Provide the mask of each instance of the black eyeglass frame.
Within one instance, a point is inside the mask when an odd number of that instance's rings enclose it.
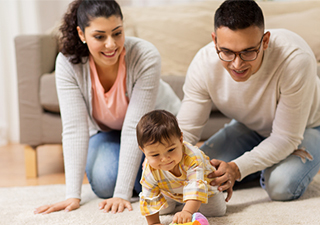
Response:
[[[258,55],[260,52],[261,45],[264,37],[265,35],[265,33],[264,33],[259,43],[259,45],[258,49],[254,50],[244,51],[236,52],[229,50],[219,50],[216,45],[216,51],[220,59],[221,60],[227,62],[232,62],[237,56],[238,54],[241,59],[241,60],[246,61],[253,61],[257,59]],[[234,56],[232,60],[226,60],[222,58],[221,59],[220,52],[226,52],[226,51],[230,52],[234,54]],[[250,60],[246,60],[242,58],[241,54],[246,53],[248,52],[256,52],[256,56],[255,58]]]

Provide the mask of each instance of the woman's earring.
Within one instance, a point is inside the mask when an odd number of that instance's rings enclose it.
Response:
[[[86,41],[83,41],[83,44],[86,44]]]

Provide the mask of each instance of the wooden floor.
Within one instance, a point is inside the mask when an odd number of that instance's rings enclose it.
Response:
[[[26,179],[25,172],[24,149],[24,145],[18,144],[11,144],[0,147],[0,187],[26,186],[37,185],[60,184],[65,184],[65,179],[63,161],[63,157],[61,145],[48,145],[42,146],[37,148],[38,162],[38,172],[39,176],[36,178]],[[83,183],[89,183],[85,176]]]
[[[27,179],[25,175],[24,145],[20,144],[10,144],[5,146],[0,146],[0,187],[27,186],[41,185],[58,184],[65,184],[65,180],[62,149],[61,145],[47,145],[41,146],[37,148],[38,168],[38,178]],[[85,175],[83,183],[89,183]],[[197,144],[200,146],[201,143]]]
[[[0,147],[0,187],[27,186],[39,185],[58,184],[64,184],[65,182],[64,170],[63,161],[63,157],[61,145],[48,145],[42,146],[37,148],[38,160],[38,172],[39,176],[36,178],[26,179],[25,172],[24,149],[24,145],[18,144],[9,144],[9,145]],[[84,177],[83,183],[88,183],[87,177]],[[201,143],[198,144],[200,147]]]

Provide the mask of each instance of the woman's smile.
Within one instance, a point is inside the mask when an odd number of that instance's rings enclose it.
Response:
[[[117,53],[117,49],[112,51],[106,52],[102,52],[103,55],[107,57],[114,57],[116,54]]]

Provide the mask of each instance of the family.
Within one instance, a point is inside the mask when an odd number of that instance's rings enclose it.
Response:
[[[189,66],[183,88],[184,98],[181,102],[169,85],[161,80],[161,60],[159,52],[150,42],[134,37],[125,36],[122,13],[119,4],[112,0],[74,0],[63,18],[60,38],[61,48],[56,60],[56,83],[63,127],[62,136],[66,183],[66,200],[50,205],[41,206],[34,210],[36,214],[46,214],[60,210],[71,211],[80,207],[82,182],[85,172],[93,191],[99,198],[105,199],[98,205],[103,212],[117,213],[132,209],[130,199],[134,196],[140,196],[140,209],[149,224],[161,224],[159,215],[173,213],[180,204],[183,210],[174,213],[173,222],[178,223],[190,222],[193,214],[198,211],[208,217],[226,215],[226,203],[231,199],[234,185],[260,178],[260,184],[273,201],[288,201],[297,199],[302,195],[320,168],[320,80],[317,75],[317,62],[311,49],[301,37],[291,31],[283,29],[265,30],[264,18],[261,8],[254,0],[225,0],[214,13],[214,23],[212,27],[212,41],[197,52]],[[195,146],[210,115],[212,101],[221,112],[232,120],[199,147]]]

